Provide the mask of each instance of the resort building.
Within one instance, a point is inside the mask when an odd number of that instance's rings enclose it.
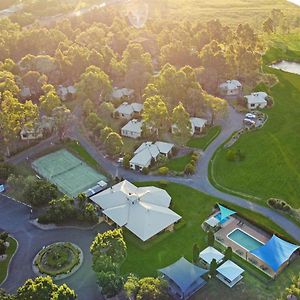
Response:
[[[172,297],[172,299],[180,299],[185,300],[189,298],[207,283],[202,277],[204,275],[209,271],[204,269],[203,269],[191,263],[183,257],[171,265],[164,268],[157,270],[168,283],[169,285],[169,293]]]
[[[163,155],[167,157],[169,157],[172,153],[173,147],[174,149],[174,144],[162,142],[160,142],[159,141],[154,143],[150,142],[145,142],[142,144],[140,146],[134,153],[134,157],[130,160],[130,168],[134,170],[142,171],[145,168],[149,168],[153,162],[154,163],[155,163],[159,155]]]
[[[119,100],[125,97],[128,98],[129,98],[134,95],[134,91],[133,89],[123,88],[114,88],[112,93],[111,95],[113,99]]]
[[[237,80],[227,80],[227,81],[219,85],[219,87],[220,91],[223,96],[241,96],[242,94],[242,84]]]
[[[121,128],[121,135],[127,137],[136,139],[141,137],[142,133],[142,126],[143,122],[136,119],[132,119],[134,120],[129,121],[126,125]]]
[[[254,92],[256,93],[251,93],[251,95],[249,95],[245,96],[246,101],[248,110],[252,110],[254,109],[261,108],[262,109],[266,107],[268,103],[267,100],[268,95],[264,92]]]
[[[224,256],[224,255],[213,247],[210,246],[208,247],[199,253],[199,257],[201,261],[205,263],[206,265],[210,265],[213,259],[215,259],[217,263],[219,263],[223,260]]]
[[[117,116],[121,118],[128,119],[128,120],[132,118],[135,115],[140,115],[143,109],[143,104],[139,103],[132,103],[124,102],[114,111],[115,116]]]
[[[195,117],[191,117],[190,119],[191,127],[191,135],[202,133],[204,129],[207,124],[207,120],[202,118]],[[171,128],[171,130],[172,134],[176,134],[178,133],[177,126],[176,124],[173,124]]]
[[[216,277],[219,279],[229,287],[231,288],[239,282],[243,278],[242,273],[243,275],[244,270],[236,264],[230,260],[228,260],[225,262],[220,266],[216,269],[217,273]]]
[[[102,209],[102,212],[108,222],[112,222],[121,227],[125,227],[143,241],[147,240],[164,230],[173,230],[173,225],[181,219],[181,216],[180,216],[169,208],[171,201],[170,195],[164,190],[154,187],[138,187],[125,180],[89,198]]]

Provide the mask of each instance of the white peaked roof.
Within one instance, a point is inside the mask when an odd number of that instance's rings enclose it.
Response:
[[[124,96],[131,96],[134,92],[134,90],[132,89],[123,88],[117,89],[119,88],[114,88],[113,92],[112,93],[112,97],[116,99],[119,99],[123,97]]]
[[[251,93],[251,95],[244,96],[247,98],[247,102],[250,104],[263,104],[267,103],[266,98],[268,96],[267,93],[263,92],[258,92],[254,93]]]
[[[139,121],[135,119],[134,119],[130,121],[120,130],[124,131],[128,131],[137,133],[141,133],[142,131],[142,126],[143,122],[141,121]]]
[[[210,246],[200,252],[199,257],[207,263],[210,264],[213,259],[215,259],[217,263],[223,259],[224,257],[224,255],[220,252],[214,248]]]
[[[117,224],[120,226],[124,226],[136,235],[142,240],[145,241],[181,219],[180,216],[168,208],[172,199],[167,192],[161,189],[154,187],[143,187],[139,188],[125,180],[106,190],[92,197],[91,200],[97,204],[103,209],[103,213]]]
[[[207,123],[207,120],[202,118],[195,117],[191,117],[190,120],[191,123],[194,128],[200,128],[204,127]]]
[[[237,278],[244,272],[244,270],[236,264],[230,260],[228,260],[216,269],[218,273],[219,273],[224,277],[230,280],[230,281],[234,281]]]
[[[158,141],[154,144],[157,146],[160,153],[167,154],[171,151],[174,146],[174,144],[163,142]]]
[[[227,80],[227,81],[221,84],[220,85],[219,87],[223,89],[233,90],[242,87],[242,84],[237,80]]]
[[[139,113],[141,112],[143,108],[143,104],[139,103],[132,103],[124,102],[115,110],[117,111],[121,114],[130,115],[135,112]]]

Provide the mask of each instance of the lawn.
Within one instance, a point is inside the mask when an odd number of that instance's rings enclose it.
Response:
[[[239,192],[244,193],[260,198],[264,203],[267,198],[273,197],[283,199],[295,208],[300,208],[300,203],[299,199],[300,191],[300,162],[299,158],[300,148],[299,136],[300,128],[300,101],[299,97],[300,93],[300,76],[265,67],[266,71],[277,75],[279,83],[270,90],[271,94],[275,101],[275,105],[270,109],[266,110],[269,118],[266,124],[262,129],[243,135],[233,147],[235,149],[240,149],[245,155],[245,160],[240,162],[231,162],[226,159],[226,149],[220,149],[215,157],[213,165],[213,172],[216,182],[223,187]],[[291,42],[294,48],[289,51],[285,51],[291,59],[296,58],[295,49],[300,49],[300,44],[296,42]],[[275,60],[277,53],[273,48],[268,54],[264,61],[269,61]]]
[[[149,11],[151,16],[157,17],[161,19],[175,19],[200,20],[203,22],[214,19],[220,19],[221,21],[230,25],[236,25],[240,23],[248,23],[254,26],[261,28],[263,21],[269,16],[272,9],[281,9],[286,14],[292,15],[296,16],[300,9],[285,0],[263,0],[265,1],[257,0],[214,0],[172,0],[164,1],[158,0],[149,1],[150,8]]]
[[[197,148],[204,150],[207,148],[220,133],[221,131],[221,127],[219,126],[216,126],[209,128],[207,132],[204,136],[198,137],[194,137],[189,140],[187,144],[188,147]]]
[[[173,183],[169,183],[166,189],[172,198],[172,209],[183,217],[182,225],[178,224],[180,228],[172,232],[163,233],[148,242],[144,243],[139,240],[131,234],[125,231],[125,238],[128,249],[128,255],[126,260],[121,269],[122,273],[128,273],[132,272],[142,276],[153,276],[157,275],[157,269],[167,266],[183,256],[191,261],[192,257],[192,248],[194,243],[198,243],[201,249],[206,248],[206,235],[200,226],[205,219],[212,211],[214,205],[218,200],[185,186]],[[269,298],[260,298],[263,299],[275,299],[278,292],[283,286],[288,285],[291,275],[300,270],[300,259],[284,271],[281,276],[282,280],[276,280],[273,284],[272,289],[269,288],[269,280],[264,279],[265,283],[260,279],[264,277],[261,272],[248,267],[251,271],[246,273],[244,283],[242,286],[246,294],[240,295],[241,289],[233,289],[230,291],[236,291],[236,297],[230,297],[229,291],[230,289],[214,281],[208,284],[208,287],[203,289],[194,299],[215,299],[219,297],[220,299],[261,299],[256,296],[269,294]],[[249,212],[249,215],[258,222],[287,236],[282,229],[277,226],[270,220],[254,212]],[[147,182],[149,183],[137,183],[138,186],[149,185],[154,185],[159,186],[159,183]],[[214,288],[216,284],[220,290],[216,291]],[[242,298],[243,295],[249,295],[249,298]],[[247,210],[242,209],[243,214],[248,212]],[[232,207],[239,212],[239,207]]]
[[[189,163],[190,163],[192,155],[192,152],[183,156],[177,157],[169,160],[166,166],[170,169],[169,170],[177,172],[183,172],[185,168],[185,166]]]
[[[1,262],[0,263],[0,285],[5,279],[8,271],[8,267],[13,255],[14,255],[17,249],[17,242],[14,238],[10,237],[9,236],[8,241],[10,244],[9,248],[7,249],[6,253],[8,256],[6,260]]]

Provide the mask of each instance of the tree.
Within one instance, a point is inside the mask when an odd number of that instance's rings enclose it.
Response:
[[[90,113],[94,112],[93,111],[95,106],[91,100],[90,99],[86,99],[83,103],[83,112],[86,118]]]
[[[44,95],[41,96],[39,100],[40,102],[40,108],[47,116],[51,116],[52,112],[53,112],[54,108],[61,106],[61,100],[57,94],[54,87],[53,86],[49,84],[45,84],[44,86],[43,84],[42,90],[44,91]]]
[[[2,95],[2,100],[0,103],[0,131],[4,139],[4,141],[7,147],[7,153],[10,157],[10,153],[9,144],[13,141],[19,136],[21,129],[25,126],[29,128],[33,127],[38,117],[38,107],[31,102],[33,101],[27,101],[24,103],[19,102],[16,98],[14,98],[11,92],[5,91]]]
[[[210,264],[210,267],[209,274],[213,277],[217,276],[216,275],[217,263],[216,259],[213,259]]]
[[[191,175],[195,173],[196,172],[196,168],[195,167],[192,163],[188,163],[185,167],[184,172],[186,175]]]
[[[157,95],[158,96],[153,96],[146,99],[144,103],[144,109],[142,115],[144,121],[143,125],[146,129],[152,131],[150,132],[155,132],[159,135],[160,134],[168,128],[168,121],[169,117],[167,107],[165,103],[161,97]]]
[[[85,71],[80,77],[80,81],[76,84],[77,92],[77,96],[79,100],[83,101],[89,99],[95,103],[98,103],[106,99],[111,92],[112,88],[111,82],[108,75],[99,68],[94,66],[89,66]]]
[[[0,93],[7,91],[11,92],[13,96],[15,96],[19,95],[20,91],[20,90],[15,80],[15,76],[9,71],[3,70],[4,71],[0,71]]]
[[[232,258],[232,254],[233,252],[231,247],[227,247],[225,251],[225,255],[224,256],[225,260],[230,260]]]
[[[37,178],[33,176],[29,176],[23,181],[25,181],[25,185],[23,190],[23,194],[24,200],[28,202],[34,206],[39,206],[47,204],[52,200],[57,198],[59,193],[59,192],[56,186],[47,181],[38,179]]]
[[[214,233],[210,230],[209,232],[208,230],[207,236],[208,234],[207,239],[207,240],[208,246],[214,247],[212,246],[214,246],[215,236],[214,238]]]
[[[63,105],[61,106],[55,107],[52,111],[52,115],[54,119],[55,129],[58,134],[60,140],[62,140],[67,130],[69,124],[72,118],[71,111]]]
[[[112,116],[113,113],[115,109],[113,104],[110,102],[103,102],[99,107],[99,115],[103,117],[103,118],[107,118],[108,116]]]
[[[90,112],[92,113],[89,113],[87,117],[85,119],[85,125],[87,128],[88,129],[92,131],[97,125],[98,123],[102,123],[101,119],[99,117],[95,112]]]
[[[90,250],[93,255],[94,256],[98,256],[103,254],[104,253],[109,256],[111,256],[113,261],[117,263],[122,263],[126,256],[126,250],[127,248],[123,237],[122,230],[120,229],[116,229],[114,230],[110,230],[103,233],[99,233],[95,238],[90,248]]]
[[[166,281],[164,279],[160,278],[147,277],[139,280],[139,288],[137,292],[136,299],[137,300],[165,300],[169,299],[168,290],[168,285]]]
[[[97,273],[97,277],[99,284],[101,288],[101,292],[107,297],[113,297],[117,295],[121,290],[123,286],[123,280],[122,276],[121,276],[116,273],[111,271],[105,272],[101,271],[100,273]]]
[[[180,140],[184,143],[192,134],[192,127],[189,114],[187,113],[182,103],[180,101],[178,105],[173,109],[172,118],[172,131],[176,136],[180,138]]]
[[[0,233],[0,240],[4,241],[5,242],[6,242],[9,236],[7,232],[4,232]]]
[[[122,138],[119,134],[115,132],[110,132],[105,141],[105,147],[108,154],[112,156],[116,156],[121,154],[122,150],[124,144]]]
[[[0,239],[0,256],[5,255],[7,247],[6,248],[5,241]]]
[[[278,299],[279,300],[294,299],[299,299],[300,295],[300,272],[299,274],[294,276],[292,279],[292,281],[289,287],[288,286]],[[293,296],[295,297],[290,297]]]
[[[93,255],[93,268],[94,272],[98,273],[103,272],[117,272],[118,267],[117,263],[114,262],[111,256],[104,254],[100,254],[102,255]]]
[[[11,174],[15,174],[16,170],[15,166],[12,164],[4,162],[2,164],[0,161],[0,180],[2,181],[6,181]]]
[[[273,33],[274,31],[274,24],[273,20],[269,17],[263,22],[263,31],[267,33]]]
[[[139,289],[139,278],[133,274],[129,274],[125,283],[124,284],[124,289],[126,294],[128,298],[132,300],[136,299],[136,295]]]
[[[101,140],[104,144],[107,138],[110,133],[114,133],[113,132],[112,128],[111,128],[107,126],[105,127],[101,130],[100,140]]]
[[[51,277],[47,276],[48,277],[38,277],[34,279],[29,279],[25,282],[23,286],[18,289],[16,296],[16,300],[30,300],[34,299],[45,300],[73,300],[77,298],[75,292],[69,288],[66,284],[59,286],[54,283]]]
[[[216,97],[213,96],[206,93],[205,93],[204,97],[205,101],[205,104],[207,108],[210,113],[211,117],[211,125],[214,125],[215,120],[218,116],[223,114],[224,115],[226,114],[228,107],[228,106],[227,102],[223,99]]]
[[[198,244],[195,243],[193,246],[193,261],[194,263],[198,262],[199,258],[200,249],[198,245]]]

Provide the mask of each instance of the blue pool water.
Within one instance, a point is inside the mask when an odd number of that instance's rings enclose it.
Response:
[[[221,219],[221,213],[220,212],[214,216],[220,223],[221,224],[222,224],[229,220],[229,217],[227,217],[222,220]]]
[[[228,235],[228,238],[235,242],[235,243],[248,250],[249,251],[256,249],[264,244],[254,238],[248,234],[239,229],[236,229]]]

